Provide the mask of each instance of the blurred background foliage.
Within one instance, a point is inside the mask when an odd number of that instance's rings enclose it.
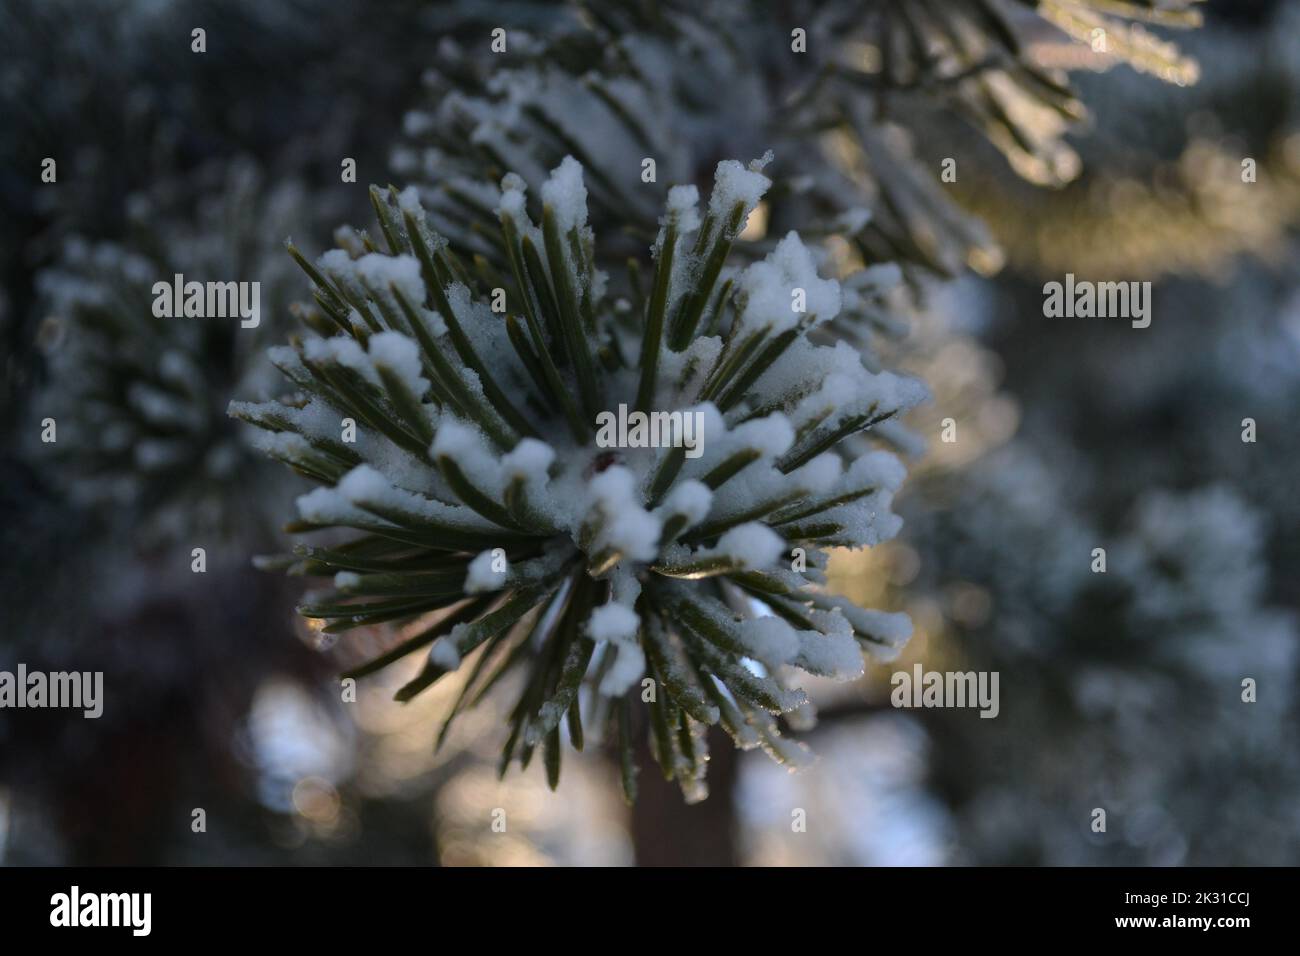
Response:
[[[1275,0],[1109,4],[1067,0],[838,3],[710,4],[467,3],[214,0],[18,1],[0,8],[0,449],[0,668],[103,670],[112,696],[97,722],[35,710],[0,714],[0,863],[747,864],[1227,864],[1300,862],[1296,612],[1299,605],[1300,305],[1295,227],[1300,216],[1300,3]],[[660,182],[701,180],[719,158],[775,147],[782,177],[751,238],[820,226],[832,264],[900,263],[907,283],[889,307],[907,331],[859,342],[924,377],[936,396],[895,440],[915,451],[898,541],[833,563],[833,586],[867,604],[909,611],[917,631],[903,658],[854,684],[816,686],[817,718],[798,730],[821,759],[796,776],[755,755],[714,747],[710,800],[687,809],[675,789],[645,774],[635,809],[620,802],[616,768],[598,752],[570,758],[557,796],[537,769],[496,778],[493,706],[467,713],[436,754],[433,731],[459,690],[453,677],[403,707],[390,699],[420,662],[363,680],[355,703],[340,701],[336,672],[386,647],[382,633],[332,646],[293,620],[294,585],[249,567],[293,487],[254,464],[216,410],[257,371],[255,350],[181,337],[139,308],[141,278],[221,263],[263,281],[263,323],[284,330],[298,286],[279,242],[323,249],[335,224],[368,219],[366,182],[418,182],[435,211],[449,182],[500,175],[479,146],[512,147],[544,169],[576,149],[596,168],[642,146],[598,127],[568,139],[494,85],[489,31],[510,29],[509,66],[575,102],[609,88],[652,105]],[[1042,284],[1067,274],[1154,282],[1154,320],[1146,330],[1116,320],[1043,318]],[[890,708],[889,674],[920,662],[928,669],[998,670],[1002,713]],[[102,437],[116,421],[128,436],[107,455],[50,457],[37,436],[47,413]],[[631,236],[654,228],[653,216],[611,187],[608,197]],[[181,395],[168,371],[198,366],[207,386]],[[807,25],[807,61],[787,56],[791,25]],[[1191,10],[1206,17],[1199,30],[1166,30]],[[38,183],[44,157],[58,158],[58,184]],[[191,547],[207,549],[208,573],[190,573]],[[208,53],[190,53],[192,28],[206,28]],[[339,181],[343,157],[357,160],[357,184]],[[1258,681],[1258,704],[1239,701],[1245,677]],[[1092,808],[1107,808],[1108,832],[1091,832]],[[1095,547],[1107,549],[1107,574],[1089,570]],[[1242,419],[1256,421],[1258,442],[1242,443]],[[207,833],[190,830],[196,807],[207,811]],[[944,159],[956,158],[956,181],[939,180]],[[792,832],[793,810],[806,811],[807,832]]]

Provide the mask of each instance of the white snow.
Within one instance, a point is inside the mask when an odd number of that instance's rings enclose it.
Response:
[[[793,662],[804,670],[839,681],[853,680],[861,676],[864,671],[864,662],[861,649],[848,622],[841,615],[835,614],[829,618],[837,624],[821,631],[811,630],[798,632],[800,639],[800,651]]]
[[[688,527],[698,524],[708,515],[713,496],[708,486],[699,481],[689,479],[675,484],[658,510],[662,515],[680,515],[686,518]]]
[[[843,597],[824,595],[818,595],[813,600],[818,607],[830,609],[837,616],[842,616],[856,632],[865,637],[868,642],[867,649],[878,659],[886,661],[895,659],[902,648],[912,636],[913,626],[909,615],[899,612],[887,612],[861,607]]]
[[[320,270],[330,276],[346,281],[353,279],[356,274],[354,260],[346,249],[337,248],[326,251],[318,258],[316,264]]]
[[[791,447],[795,437],[794,430],[787,418],[779,413],[774,413],[763,418],[755,419],[743,423],[730,431],[728,438],[729,450],[742,447],[757,450],[764,457],[775,457],[781,455]]]
[[[380,381],[369,357],[356,340],[344,335],[340,335],[327,338],[309,338],[304,342],[303,351],[308,360],[315,363],[330,364],[335,363],[357,372],[367,381],[376,386],[380,386]]]
[[[737,285],[737,296],[741,306],[741,320],[746,328],[755,331],[769,325],[774,332],[784,331],[806,316],[815,316],[819,324],[837,316],[841,308],[841,295],[839,283],[832,279],[820,279],[810,252],[795,232],[791,230],[763,260],[752,264],[742,272]],[[795,290],[804,290],[804,312],[795,312]]]
[[[766,616],[743,621],[739,626],[739,631],[746,648],[753,658],[773,668],[789,663],[800,650],[800,638],[787,621],[773,616]]]
[[[459,668],[461,661],[461,656],[456,646],[454,639],[456,632],[462,625],[458,625],[451,635],[441,637],[434,641],[429,650],[429,659],[435,665],[447,671],[453,671]]]
[[[415,522],[426,520],[478,531],[499,529],[467,508],[446,504],[395,486],[383,473],[364,463],[349,471],[338,484],[336,497],[345,504],[363,508],[372,506],[403,514]],[[373,524],[377,518],[353,508],[363,524]]]
[[[308,374],[297,351],[290,346],[278,345],[267,349],[266,354],[270,362],[278,368],[282,369],[286,374],[291,376]]]
[[[587,217],[587,191],[583,181],[583,167],[571,156],[566,156],[541,188],[543,203],[552,207],[561,233],[566,235],[571,229],[585,226]]]
[[[734,206],[738,203],[744,208],[739,220],[741,228],[749,214],[758,203],[771,185],[771,180],[761,173],[761,169],[771,157],[770,151],[762,160],[750,165],[758,168],[747,168],[736,160],[726,160],[719,162],[716,168],[714,186],[709,205],[709,212],[721,226],[728,221]]]
[[[499,213],[502,217],[509,218],[517,225],[521,227],[530,225],[526,210],[526,197],[527,185],[523,178],[514,173],[509,173],[501,181],[501,195],[497,208]]]
[[[405,254],[395,256],[381,253],[370,253],[356,260],[354,266],[357,274],[363,283],[377,291],[384,291],[390,286],[395,287],[411,306],[418,307],[424,303],[425,289],[418,260],[413,256]]]
[[[912,621],[907,614],[900,612],[887,612],[871,609],[859,608],[854,620],[855,626],[861,625],[858,629],[893,647],[901,647],[909,640],[913,632]]]
[[[420,201],[418,188],[414,186],[410,186],[398,193],[398,205],[403,212],[409,214],[418,222],[423,218],[424,211]]]
[[[630,642],[635,640],[641,620],[631,607],[611,601],[593,610],[587,626],[589,636],[594,640],[603,641]]]
[[[347,500],[353,502],[364,501],[383,503],[391,499],[392,494],[395,490],[391,482],[381,473],[368,465],[363,464],[356,467],[347,473],[337,485],[337,490]]]
[[[439,312],[429,309],[419,309],[417,314],[426,329],[435,340],[447,333],[447,327],[445,321]]]
[[[302,519],[315,524],[328,525],[364,525],[374,521],[373,517],[351,504],[333,489],[321,487],[297,498],[295,504]]]
[[[340,268],[346,268],[351,275],[351,265],[343,266],[350,259],[354,259],[367,254],[367,249],[361,233],[353,227],[346,225],[341,225],[333,231],[332,236],[339,250],[331,250],[320,257],[318,264],[322,264],[330,252],[341,251],[345,253],[343,257],[334,256],[333,261],[339,263]]]
[[[878,416],[905,411],[929,399],[929,391],[919,379],[887,372],[872,373],[863,366],[860,354],[845,342],[837,342],[834,347],[817,346],[800,339],[759,378],[756,389],[766,395],[794,397],[811,382],[819,382],[818,387],[798,398],[790,416],[796,427],[829,412],[821,427],[828,429],[852,417],[868,413]]]
[[[838,614],[822,613],[814,617],[821,630],[795,630],[786,620],[772,616],[765,616],[740,622],[739,632],[746,647],[755,659],[772,668],[790,664],[814,674],[842,681],[855,679],[863,674],[864,666],[862,654],[848,621]]]
[[[428,387],[428,382],[424,379],[419,347],[415,341],[402,333],[391,331],[386,331],[371,336],[368,345],[369,355],[375,364],[382,365],[394,372],[417,398],[422,396]]]
[[[605,520],[596,547],[615,549],[631,560],[648,561],[655,557],[662,527],[659,519],[644,509],[636,489],[636,476],[625,466],[611,466],[591,479],[589,489],[593,504],[599,507]]]
[[[310,443],[302,436],[294,432],[272,432],[259,430],[248,439],[255,449],[276,457],[293,459],[307,454],[311,451]]]
[[[739,481],[743,485],[750,475],[762,469],[762,462],[771,460],[784,453],[792,446],[795,436],[794,430],[786,416],[778,412],[745,422],[729,430],[713,405],[706,403],[695,408],[703,413],[704,456],[686,461],[682,474],[689,478],[699,478],[735,453],[748,450],[760,453],[758,462],[750,464],[716,491],[713,504],[717,510],[731,510],[736,503],[732,486]]]
[[[493,565],[498,558],[494,553],[494,549],[487,549],[480,553],[470,562],[464,588],[466,594],[476,594],[500,589],[504,584],[509,567],[503,555],[499,556],[502,570],[494,570]]]
[[[747,568],[765,568],[776,563],[784,547],[784,541],[778,533],[758,522],[748,522],[730,529],[721,536],[713,553],[729,557]]]
[[[621,696],[645,673],[645,660],[644,653],[639,645],[628,643],[614,645],[617,649],[615,662],[606,672],[599,686],[600,694],[613,697]]]
[[[550,445],[537,439],[527,437],[520,440],[514,449],[502,456],[501,465],[511,477],[521,476],[526,478],[530,484],[543,485],[547,480],[549,470],[555,459],[555,451]]]
[[[906,477],[906,468],[896,456],[889,452],[881,450],[873,450],[857,458],[847,471],[843,484],[847,487],[860,487],[874,485],[893,491],[900,488]]]
[[[699,199],[698,189],[693,185],[679,185],[670,188],[667,200],[667,214],[661,221],[661,226],[671,221],[676,222],[679,235],[695,232],[700,226],[701,222],[698,209]]]
[[[842,459],[833,452],[826,452],[812,459],[805,465],[790,473],[789,480],[798,486],[806,489],[811,494],[819,494],[830,490],[841,477],[844,471]]]
[[[502,492],[502,474],[499,458],[491,452],[487,440],[478,428],[448,415],[442,419],[434,439],[431,450],[434,457],[445,456],[451,458],[471,482],[484,493],[496,496]]]

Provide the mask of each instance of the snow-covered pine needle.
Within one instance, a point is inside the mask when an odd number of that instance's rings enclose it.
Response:
[[[419,648],[428,654],[422,670],[397,696],[405,700],[476,658],[453,716],[510,672],[522,676],[501,763],[528,763],[539,745],[552,785],[558,777],[562,723],[575,747],[596,736],[617,740],[629,768],[635,731],[648,727],[657,761],[691,799],[704,797],[704,727],[721,722],[741,746],[762,746],[779,759],[797,761],[803,749],[781,738],[776,718],[805,701],[792,679],[799,670],[844,680],[862,673],[861,650],[895,653],[899,629],[820,594],[825,547],[866,547],[895,534],[900,523],[889,508],[905,470],[888,452],[870,451],[849,462],[844,440],[921,402],[927,391],[918,381],[865,368],[853,349],[814,344],[807,333],[840,309],[840,286],[823,278],[793,232],[762,260],[723,280],[730,240],[769,184],[760,164],[721,163],[705,214],[693,188],[674,189],[640,316],[618,307],[631,283],[597,271],[599,241],[588,225],[582,167],[566,158],[531,202],[521,178],[506,175],[494,198],[507,276],[480,259],[466,260],[430,228],[414,192],[374,191],[381,235],[300,263],[316,285],[314,334],[272,355],[297,391],[287,402],[232,403],[230,413],[272,433],[267,450],[321,485],[299,499],[295,530],[351,529],[344,544],[297,549],[290,571],[332,581],[299,609],[333,632],[371,624],[406,623],[402,644],[352,673],[364,676]],[[610,418],[644,412],[694,429],[692,437],[666,427],[657,445],[608,428]],[[816,315],[793,312],[796,288]],[[356,422],[355,442],[340,439],[345,418]]]

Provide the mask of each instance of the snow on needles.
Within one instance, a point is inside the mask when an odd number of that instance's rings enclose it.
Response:
[[[282,402],[232,403],[230,413],[268,431],[259,447],[321,484],[296,502],[308,528],[350,528],[361,537],[285,565],[330,578],[336,591],[303,610],[353,626],[408,620],[429,629],[427,682],[478,654],[534,668],[509,747],[551,746],[564,718],[602,720],[639,681],[655,679],[672,727],[655,751],[694,797],[704,770],[702,726],[722,720],[737,741],[798,765],[803,754],[783,737],[773,716],[805,705],[797,672],[846,681],[863,673],[863,651],[889,658],[911,633],[907,619],[857,607],[824,591],[827,550],[871,546],[896,534],[901,523],[890,507],[906,471],[893,454],[844,444],[927,397],[923,384],[904,376],[868,370],[852,346],[811,342],[809,332],[837,317],[845,303],[839,281],[819,275],[816,256],[793,231],[745,269],[725,267],[734,234],[773,183],[764,171],[771,154],[754,163],[720,162],[704,216],[695,185],[670,188],[657,239],[641,260],[648,282],[598,271],[624,249],[591,233],[582,166],[569,156],[536,185],[543,219],[533,221],[524,178],[513,173],[473,197],[500,221],[499,263],[436,236],[414,189],[390,194],[379,211],[388,253],[341,230],[338,248],[320,256],[313,329],[339,329],[274,351],[274,362],[300,391]],[[598,422],[609,414],[620,422],[614,439]],[[506,308],[492,307],[500,282]]]

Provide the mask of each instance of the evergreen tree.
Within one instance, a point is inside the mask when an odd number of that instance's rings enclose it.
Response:
[[[934,314],[941,280],[1010,265],[1028,275],[1229,273],[1239,253],[1275,250],[1288,238],[1298,204],[1292,52],[1285,14],[1268,34],[1168,41],[1163,29],[1199,23],[1196,0],[955,0],[516,3],[507,10],[403,1],[378,18],[362,3],[202,4],[219,37],[206,71],[184,49],[189,13],[118,0],[85,29],[61,30],[69,5],[0,11],[0,47],[9,63],[46,36],[42,65],[5,74],[0,105],[20,123],[4,145],[3,425],[23,429],[0,466],[0,545],[60,571],[45,594],[22,568],[4,566],[0,597],[17,623],[3,650],[55,665],[74,656],[149,689],[102,739],[129,740],[159,722],[176,729],[170,752],[204,731],[195,713],[245,714],[257,681],[290,660],[279,578],[225,574],[210,586],[157,570],[193,532],[219,529],[237,560],[265,543],[290,476],[249,453],[262,451],[320,487],[298,499],[297,547],[258,564],[320,581],[299,607],[321,646],[348,632],[379,653],[346,673],[361,678],[416,665],[398,698],[450,697],[439,744],[470,706],[507,699],[500,770],[540,752],[555,787],[563,748],[608,738],[634,794],[638,753],[647,750],[692,802],[704,796],[710,726],[794,766],[824,683],[862,673],[861,650],[889,661],[912,631],[907,619],[836,597],[827,554],[893,538],[902,464],[878,445],[911,454],[951,416],[964,439],[936,448],[904,512],[920,570],[899,595],[870,564],[870,591],[920,615],[926,655],[952,650],[1002,673],[1018,704],[993,723],[923,718],[933,746],[931,785],[955,820],[959,858],[988,862],[1286,862],[1300,823],[1285,798],[1300,771],[1284,722],[1295,715],[1294,502],[1290,486],[1294,289],[1259,270],[1230,290],[1173,282],[1166,307],[1245,315],[1236,328],[1194,323],[1160,340],[1177,362],[1071,330],[1052,339],[995,317],[981,332]],[[159,321],[150,314],[151,283],[178,272],[264,280],[261,329]],[[357,158],[365,182],[393,143],[392,168],[408,190],[371,190],[377,231],[338,230],[336,250],[309,258],[298,224],[340,221],[337,158]],[[95,787],[114,767],[75,772],[93,737],[9,733],[0,745],[6,783],[39,753],[48,795]],[[702,422],[700,451],[610,446],[602,416],[625,409]],[[1010,447],[965,469],[1013,430],[1018,411],[998,387],[989,341],[1020,363],[1025,427]],[[1128,829],[1090,839],[1079,801],[1118,809]],[[1236,671],[1278,682],[1253,710],[1241,706]],[[1269,439],[1267,454],[1242,455],[1236,425],[1248,413]],[[47,153],[59,155],[60,188],[37,194],[26,183]],[[43,100],[40,78],[71,62],[86,81]],[[1123,82],[1066,75],[1119,63],[1142,75]],[[59,422],[54,448],[33,439],[36,411]],[[96,44],[110,26],[122,70],[106,66]],[[901,423],[926,391],[902,367],[929,381],[939,401]],[[736,767],[714,748],[710,777],[728,786]],[[424,103],[395,123],[421,69]],[[1020,287],[1016,314],[1039,307],[1035,280]],[[1103,542],[1110,572],[1090,572],[1085,555]],[[201,192],[216,200],[178,213],[172,200]],[[312,296],[288,329],[290,289]],[[264,182],[231,157],[258,151]],[[773,147],[779,163],[731,163]],[[310,191],[272,185],[300,170]],[[1226,141],[1216,124],[1250,114]],[[216,180],[195,167],[217,154]]]

